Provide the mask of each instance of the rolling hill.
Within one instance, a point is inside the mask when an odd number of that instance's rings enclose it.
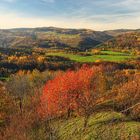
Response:
[[[139,29],[135,30],[123,29],[114,30],[102,31],[96,31],[88,29],[69,29],[50,27],[43,27],[41,28],[20,28],[10,29],[0,30],[0,47],[3,48],[52,48],[50,49],[56,48],[54,49],[72,48],[80,50],[85,50],[96,47],[105,47],[115,49],[123,49],[130,50],[134,49],[139,50],[140,46],[140,31]]]
[[[41,28],[24,28],[14,29],[4,30],[0,30],[0,47],[4,47],[17,48],[32,48],[36,47],[47,48],[61,48],[72,47],[84,50],[91,48],[104,42],[112,38],[113,37],[103,32],[95,31],[86,29],[82,29],[76,30],[78,29],[68,29],[49,27],[43,27]]]
[[[113,38],[113,39],[110,40],[105,42],[105,43],[102,44],[97,47],[99,47],[107,49],[112,49],[121,50],[140,51],[140,33],[138,29],[137,31],[133,32],[125,33]]]
[[[109,35],[115,37],[123,34],[135,32],[138,30],[126,29],[119,29],[115,30],[108,30],[103,32]]]

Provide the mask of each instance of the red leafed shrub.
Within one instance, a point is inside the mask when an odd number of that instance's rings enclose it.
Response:
[[[99,92],[93,92],[97,89],[95,89],[96,85],[94,81],[95,78],[96,80],[96,76],[97,72],[100,72],[100,68],[98,67],[91,67],[83,66],[82,68],[77,71],[68,71],[64,74],[59,74],[55,79],[51,80],[45,85],[42,96],[41,97],[41,107],[39,108],[39,112],[42,117],[48,117],[61,116],[66,114],[70,115],[68,114],[72,111],[82,112],[87,115],[91,115],[87,111],[91,112],[91,108],[104,99],[99,96],[98,96],[94,94]]]

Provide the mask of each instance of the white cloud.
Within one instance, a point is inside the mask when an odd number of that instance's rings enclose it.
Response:
[[[65,13],[58,16],[46,17],[47,18],[35,17],[24,17],[20,15],[18,13],[11,13],[11,11],[9,10],[2,10],[1,8],[0,17],[0,28],[8,28],[33,27],[52,26],[68,28],[90,28],[96,30],[119,29],[117,28],[140,28],[140,13],[139,9],[138,11],[122,13],[116,13],[110,12],[109,14],[105,13],[107,14],[100,13],[100,14],[93,13],[89,14],[87,10],[84,6],[83,8],[77,9],[71,9],[71,12],[69,13]],[[138,0],[123,0],[120,5],[127,5],[131,3],[131,4],[135,2],[140,3],[140,1]],[[55,0],[39,0],[37,1],[48,2],[55,2]],[[7,1],[11,2],[14,1],[18,1],[16,0],[4,0]]]
[[[18,15],[14,13],[12,14],[0,14],[0,19],[1,19],[0,23],[0,27],[1,29],[6,28],[12,28],[29,27],[42,27],[47,26],[45,27],[52,26],[58,27],[71,28],[88,28],[96,30],[104,30],[111,29],[128,28],[139,28],[140,22],[140,18],[139,16],[127,18],[125,19],[120,18],[120,19],[113,22],[113,21],[109,23],[101,22],[100,22],[95,19],[92,20],[86,19],[87,20],[81,19],[76,18],[78,19],[61,18],[53,17],[53,19],[51,18],[30,18],[18,16]]]

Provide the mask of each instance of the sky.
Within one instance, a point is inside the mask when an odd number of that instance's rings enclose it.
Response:
[[[122,29],[136,29],[140,28],[140,0],[0,0],[0,29],[15,28],[39,27],[48,27],[52,26],[66,28],[84,28],[98,30]]]

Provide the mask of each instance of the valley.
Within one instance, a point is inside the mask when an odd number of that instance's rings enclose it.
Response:
[[[5,140],[90,140],[140,140],[140,30],[124,30],[126,29],[103,31],[97,31],[86,29],[69,29],[50,27],[44,27],[40,28],[21,28],[0,30],[0,139]]]

